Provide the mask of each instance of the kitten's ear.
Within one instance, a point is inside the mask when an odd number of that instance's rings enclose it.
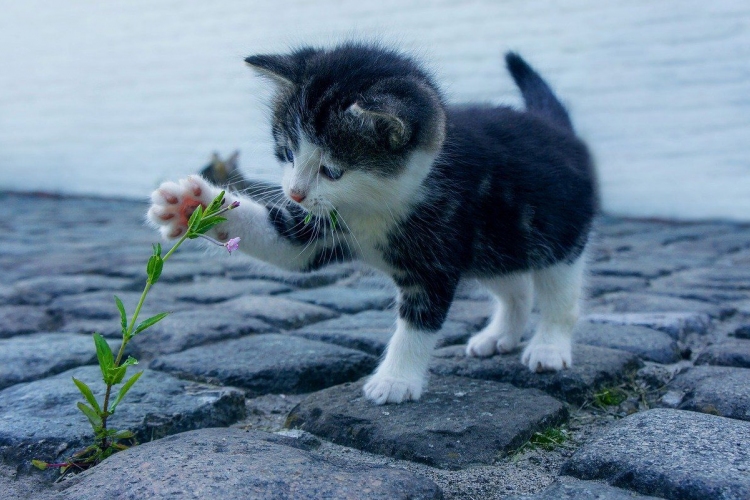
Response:
[[[287,86],[294,86],[295,69],[290,58],[283,55],[256,55],[245,58],[245,62],[251,67],[263,76],[265,76],[282,85]]]
[[[214,151],[212,154],[210,162],[213,164],[220,163],[221,161],[218,152]]]
[[[379,102],[367,104],[353,103],[347,110],[348,113],[362,120],[362,124],[370,129],[375,133],[384,133],[391,149],[396,150],[400,149],[408,143],[412,133],[411,128],[407,121],[398,116],[401,106],[396,102],[387,100],[384,102]]]
[[[321,51],[310,47],[302,47],[287,55],[256,55],[245,58],[245,62],[262,75],[270,78],[274,81],[283,86],[294,86],[300,83],[300,76],[310,60]]]
[[[229,158],[227,159],[225,163],[228,171],[232,172],[238,168],[238,164],[239,150],[235,150]]]

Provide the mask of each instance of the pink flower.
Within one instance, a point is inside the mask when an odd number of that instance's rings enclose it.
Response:
[[[239,246],[240,239],[241,238],[237,237],[231,239],[227,241],[224,245],[230,254],[234,251],[238,250]]]

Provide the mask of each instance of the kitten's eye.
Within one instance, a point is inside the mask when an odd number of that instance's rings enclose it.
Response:
[[[291,149],[287,147],[288,148],[284,148],[284,155],[285,157],[288,162],[293,163],[294,159],[294,155]]]
[[[343,175],[343,171],[338,170],[334,170],[324,165],[322,165],[319,170],[320,174],[332,181],[340,179]]]

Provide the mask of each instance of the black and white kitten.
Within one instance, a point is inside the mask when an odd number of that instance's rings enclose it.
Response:
[[[535,297],[542,319],[521,360],[533,371],[558,370],[571,365],[571,332],[578,317],[584,262],[582,257],[597,206],[595,174],[587,148],[574,134],[568,114],[544,81],[516,53],[505,56],[508,68],[524,96],[526,112],[492,106],[448,106],[429,74],[410,58],[378,45],[347,43],[332,49],[303,48],[287,55],[248,56],[246,62],[276,83],[272,128],[276,156],[284,165],[282,188],[288,198],[281,204],[263,203],[229,192],[227,202],[238,200],[242,203],[215,232],[216,238],[241,237],[241,249],[252,256],[286,268],[311,271],[332,262],[359,259],[391,275],[399,289],[397,327],[380,365],[364,387],[366,397],[378,404],[418,400],[423,391],[430,357],[461,277],[478,278],[498,300],[491,323],[468,342],[467,355],[484,356],[512,351],[518,344]],[[220,190],[194,175],[177,183],[166,183],[153,193],[149,218],[167,238],[180,237],[195,203],[208,203]],[[328,222],[331,211],[336,210],[337,224]]]

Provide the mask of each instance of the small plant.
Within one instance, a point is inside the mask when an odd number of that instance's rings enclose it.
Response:
[[[621,388],[617,387],[610,388],[605,388],[594,394],[593,398],[594,402],[594,405],[602,409],[613,406],[617,406],[624,402],[628,397],[627,392]]]
[[[43,471],[50,467],[60,468],[62,475],[72,468],[76,470],[84,470],[97,464],[114,453],[129,447],[122,442],[134,441],[134,435],[131,431],[108,428],[108,420],[114,413],[126,394],[142,375],[143,371],[135,373],[124,382],[128,367],[138,364],[137,360],[130,356],[122,360],[127,344],[136,336],[165,318],[170,313],[160,313],[137,324],[138,317],[148,292],[161,276],[164,264],[186,239],[204,238],[214,243],[225,247],[230,253],[238,248],[240,238],[233,238],[223,244],[205,235],[208,230],[226,220],[222,214],[239,206],[239,201],[224,208],[224,190],[205,208],[201,204],[195,209],[188,222],[188,230],[162,258],[161,244],[153,244],[153,252],[147,263],[147,280],[139,301],[131,318],[129,320],[123,302],[115,295],[114,299],[121,318],[122,341],[116,357],[103,336],[97,333],[93,335],[97,357],[106,389],[102,404],[98,402],[89,386],[80,380],[73,378],[74,383],[84,397],[85,402],[78,402],[77,406],[91,424],[94,434],[94,443],[75,453],[62,463],[49,463],[38,460],[32,460],[32,464]],[[113,400],[113,387],[122,383]]]
[[[547,451],[551,451],[566,444],[570,438],[570,434],[568,430],[563,427],[551,427],[541,432],[535,432],[528,441],[521,446],[513,455],[512,460],[516,460],[525,452],[531,450],[540,448]]]

